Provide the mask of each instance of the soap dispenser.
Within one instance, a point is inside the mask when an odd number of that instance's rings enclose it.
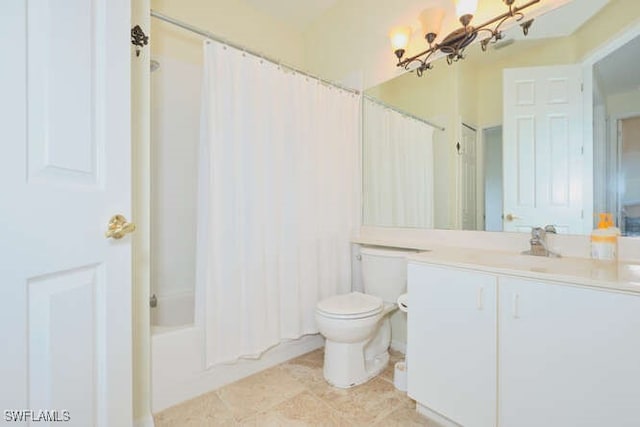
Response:
[[[612,216],[610,213],[601,213],[599,216],[599,222],[597,228],[592,231],[591,238],[591,254],[593,259],[602,260],[615,260],[617,256],[617,239],[620,234],[620,230],[614,226]]]

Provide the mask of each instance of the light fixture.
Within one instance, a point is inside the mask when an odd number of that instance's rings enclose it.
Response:
[[[514,6],[515,0],[503,0],[508,9],[508,11],[476,27],[471,25],[477,6],[478,0],[456,0],[456,11],[462,27],[450,33],[439,43],[435,42],[440,30],[444,15],[444,9],[436,7],[424,10],[419,17],[422,27],[423,34],[429,46],[427,49],[413,56],[403,59],[409,40],[411,32],[410,27],[396,27],[390,34],[395,55],[398,59],[397,66],[407,70],[415,68],[417,75],[421,77],[424,71],[432,68],[431,60],[433,55],[439,52],[446,55],[447,63],[450,64],[464,58],[463,54],[466,47],[476,39],[479,33],[484,32],[488,33],[486,37],[480,41],[482,50],[486,51],[487,47],[491,42],[495,43],[503,38],[501,27],[506,21],[513,20],[518,22],[524,19],[523,10],[541,1],[539,0],[531,0],[520,7]],[[520,23],[525,36],[527,35],[534,19]]]
[[[405,26],[399,26],[392,29],[390,33],[390,38],[393,49],[397,56],[401,57],[404,53],[409,42],[412,30],[411,27]]]

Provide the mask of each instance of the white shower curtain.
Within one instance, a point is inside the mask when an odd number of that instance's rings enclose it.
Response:
[[[434,192],[433,127],[424,122],[407,116],[366,98],[364,99],[363,180],[364,225],[403,227],[433,228],[434,220]]]
[[[198,265],[198,289],[205,299],[201,314],[206,336],[206,367],[244,357],[255,357],[281,342],[318,332],[313,314],[317,300],[350,290],[350,236],[358,222],[359,210],[358,203],[359,97],[282,68],[272,63],[212,41],[207,41],[204,46],[205,58],[201,160],[199,184]]]

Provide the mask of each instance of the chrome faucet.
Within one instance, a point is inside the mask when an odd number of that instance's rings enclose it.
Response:
[[[531,245],[530,250],[522,252],[524,254],[537,256],[554,257],[560,258],[560,255],[554,252],[549,249],[547,244],[546,237],[547,233],[557,234],[556,228],[552,225],[548,225],[543,228],[541,227],[536,227],[532,228],[531,234],[530,245]]]

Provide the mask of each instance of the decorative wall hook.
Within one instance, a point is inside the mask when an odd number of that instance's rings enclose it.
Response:
[[[136,56],[139,56],[142,48],[147,45],[149,41],[149,37],[147,36],[139,25],[135,25],[131,30],[131,42],[136,48]]]

